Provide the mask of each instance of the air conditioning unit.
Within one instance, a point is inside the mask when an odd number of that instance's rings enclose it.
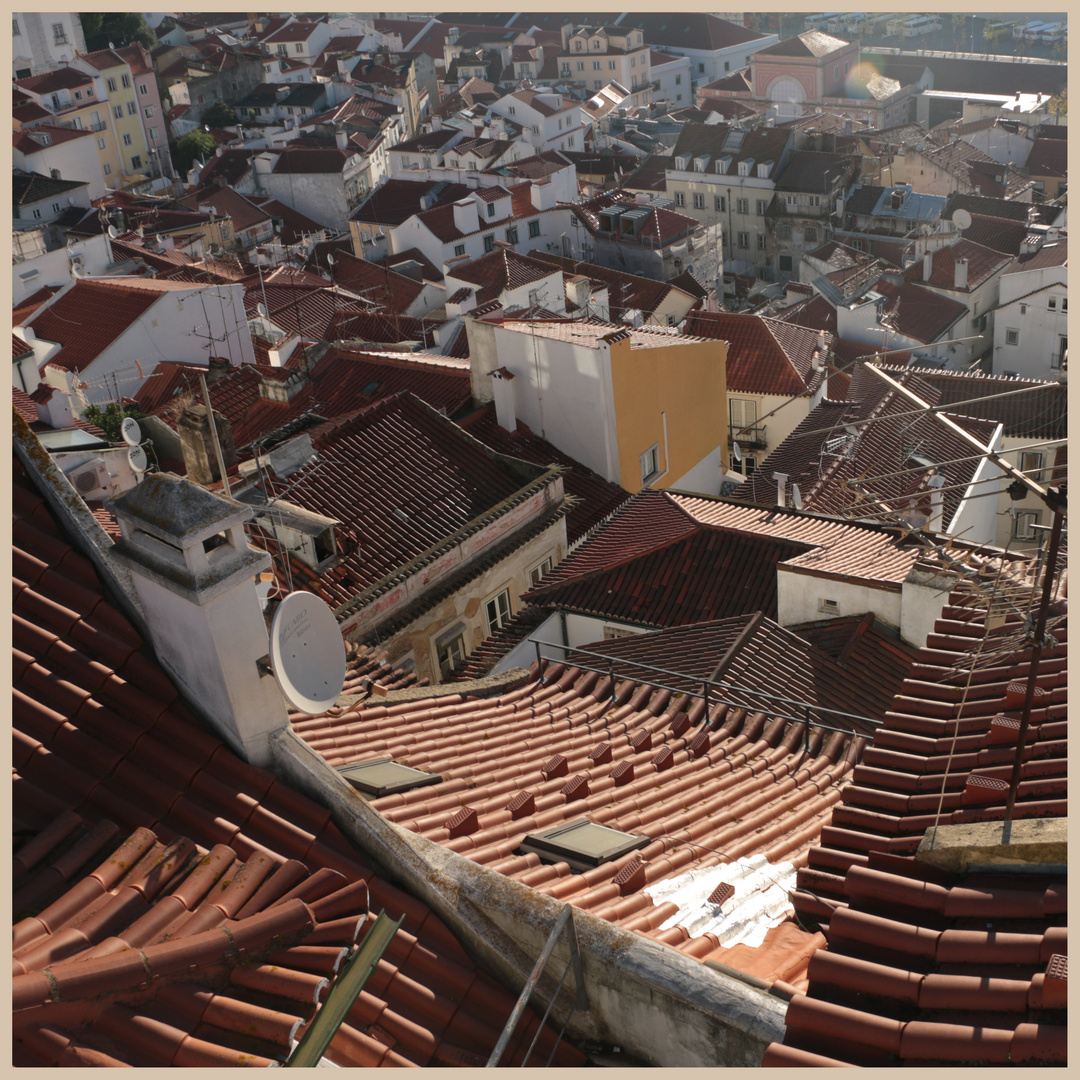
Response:
[[[66,475],[78,494],[85,500],[98,498],[112,493],[112,478],[103,458],[96,457],[74,469]]]

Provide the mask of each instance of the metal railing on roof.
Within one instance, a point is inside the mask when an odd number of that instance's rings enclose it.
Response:
[[[615,663],[672,679],[683,680],[692,687],[701,685],[701,692],[682,686],[671,686],[655,678],[618,671],[618,677],[662,690],[704,700],[705,722],[713,705],[726,705],[730,707],[758,711],[764,701],[772,717],[806,724],[807,740],[811,726],[848,735],[863,733],[851,728],[836,727],[819,720],[811,720],[811,713],[840,717],[874,728],[882,726],[882,720],[848,712],[706,677],[685,674],[631,659],[618,658],[582,647],[541,640],[532,636],[526,639],[534,644],[541,685],[546,682],[541,646],[561,650],[564,654],[564,663],[569,663],[567,657],[570,652],[606,661],[605,667],[594,667],[575,659],[573,667],[608,676],[611,681],[611,702],[616,702]],[[778,711],[771,706],[775,704],[802,710],[802,715],[794,715]],[[747,698],[741,701],[732,699],[732,693],[746,694]]]

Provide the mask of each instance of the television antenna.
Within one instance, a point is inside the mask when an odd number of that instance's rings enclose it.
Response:
[[[282,600],[273,618],[270,636],[270,668],[286,701],[298,711],[311,715],[322,713],[337,701],[344,683],[346,664],[345,644],[333,612],[326,603],[312,593],[296,590]]]

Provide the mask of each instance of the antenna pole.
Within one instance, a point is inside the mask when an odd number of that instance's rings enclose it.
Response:
[[[199,377],[204,401],[206,406],[212,441],[225,495],[231,499],[231,489],[217,432],[216,426],[208,392],[205,374],[200,372]]]
[[[1034,635],[1035,639],[1031,656],[1015,756],[1012,766],[1004,817],[1006,825],[1011,822],[1021,773],[1024,746],[1030,722],[1031,712],[1044,645],[1045,629],[1053,586],[1064,516],[1061,508],[1055,508],[1054,516],[1044,572],[1043,586]]]

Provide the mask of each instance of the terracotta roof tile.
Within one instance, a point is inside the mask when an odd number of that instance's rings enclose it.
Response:
[[[15,595],[16,627],[40,628],[15,642],[33,652],[34,677],[16,675],[14,826],[13,1034],[17,1060],[29,1065],[281,1065],[325,989],[337,959],[372,925],[368,907],[406,916],[357,1008],[337,1033],[327,1057],[338,1066],[459,1064],[463,1045],[483,1056],[493,1048],[513,997],[477,969],[426,906],[374,874],[329,819],[329,813],[259,768],[246,765],[194,721],[157,665],[142,654],[137,636],[105,597],[88,563],[68,547],[43,500],[16,465],[16,565],[31,569],[39,554],[54,563]],[[109,660],[141,696],[116,711],[94,665],[104,643],[124,644]],[[56,650],[55,613],[64,603],[76,622],[63,636],[87,652]],[[521,1065],[538,1021],[530,1015],[506,1062]],[[556,1063],[581,1065],[583,1056],[563,1042]],[[555,1045],[555,1034],[545,1029],[538,1041],[545,1058]]]

